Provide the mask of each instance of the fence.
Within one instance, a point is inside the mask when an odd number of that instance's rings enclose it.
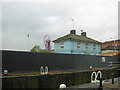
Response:
[[[49,69],[49,71],[53,71],[68,70],[73,70],[88,69],[91,65],[93,68],[98,67],[108,67],[108,62],[111,62],[119,60],[118,57],[118,56],[111,57],[109,56],[110,57],[104,56],[106,57],[98,56],[85,55],[75,54],[64,54],[48,53],[36,53],[28,52],[12,51],[2,51],[2,71],[7,69],[9,73],[15,73],[34,72],[38,72],[40,71],[40,67],[43,66],[43,67],[47,66]]]

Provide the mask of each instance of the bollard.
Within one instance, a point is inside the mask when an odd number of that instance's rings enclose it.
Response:
[[[114,84],[114,78],[112,78],[112,84]]]
[[[100,78],[100,83],[99,87],[102,87],[102,78]]]
[[[66,87],[66,85],[64,84],[62,84],[58,87],[61,89],[67,88]]]
[[[8,74],[8,70],[4,70],[4,75],[7,76]]]
[[[94,67],[90,66],[90,70],[92,70],[92,68]]]
[[[112,74],[112,84],[114,84],[114,74]]]

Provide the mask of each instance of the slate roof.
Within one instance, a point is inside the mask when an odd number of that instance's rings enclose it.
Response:
[[[88,37],[83,36],[74,34],[68,34],[55,40],[52,42],[59,42],[67,40],[70,40],[81,41],[94,43],[101,44],[101,42],[95,40]]]

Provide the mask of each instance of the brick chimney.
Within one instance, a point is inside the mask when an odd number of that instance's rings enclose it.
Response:
[[[82,32],[81,35],[82,36],[86,37],[86,32]]]
[[[70,30],[70,34],[76,34],[76,30]]]

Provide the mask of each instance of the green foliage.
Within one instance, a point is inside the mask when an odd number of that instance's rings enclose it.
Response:
[[[31,50],[30,48],[30,52],[34,52],[45,53],[50,53],[49,50],[44,49],[42,50],[39,45],[35,45]]]
[[[32,49],[29,50],[32,52],[40,52],[41,49],[39,45],[35,45]]]
[[[41,48],[40,53],[50,53],[50,51],[45,49],[43,51]]]

